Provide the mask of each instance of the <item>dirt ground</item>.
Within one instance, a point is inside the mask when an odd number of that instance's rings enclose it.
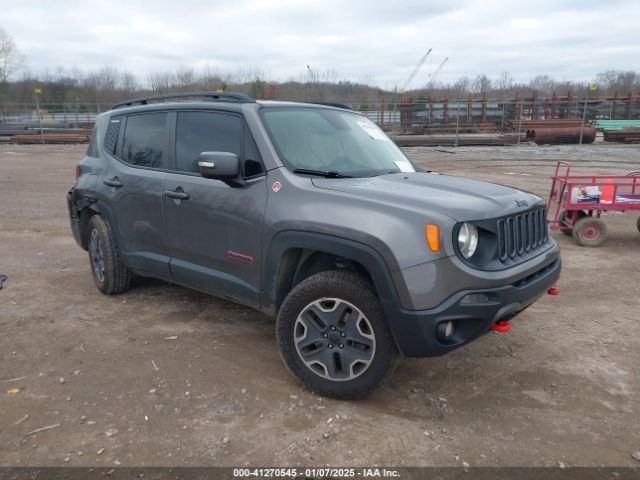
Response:
[[[74,465],[368,466],[377,465],[412,466],[508,465],[527,466],[638,466],[631,454],[640,449],[640,238],[633,214],[607,216],[610,238],[602,248],[582,249],[568,236],[553,234],[562,247],[564,264],[559,297],[544,297],[514,321],[509,334],[491,334],[445,357],[402,361],[387,385],[366,401],[346,402],[328,400],[301,390],[284,368],[275,347],[273,322],[256,311],[158,281],[140,279],[129,293],[115,297],[101,296],[92,283],[86,252],[75,245],[68,226],[65,193],[73,182],[75,164],[82,156],[86,146],[4,146],[0,147],[0,273],[9,277],[0,294],[0,465]],[[639,147],[592,145],[583,147],[409,148],[408,156],[431,169],[511,185],[546,196],[555,160],[572,159],[577,171],[623,173],[640,170]],[[28,433],[46,426],[57,426],[38,433]]]

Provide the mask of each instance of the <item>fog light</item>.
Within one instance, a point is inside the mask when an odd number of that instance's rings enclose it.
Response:
[[[466,296],[460,301],[460,305],[466,305],[484,303],[488,302],[489,300],[488,296],[485,294],[470,294]]]
[[[454,323],[451,321],[445,321],[447,322],[442,322],[438,324],[437,329],[437,338],[440,340],[445,341],[450,339],[454,332]]]

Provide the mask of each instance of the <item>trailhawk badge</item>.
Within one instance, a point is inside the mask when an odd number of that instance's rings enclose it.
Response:
[[[272,184],[272,190],[276,193],[280,191],[282,187],[282,184],[278,181],[277,181]]]

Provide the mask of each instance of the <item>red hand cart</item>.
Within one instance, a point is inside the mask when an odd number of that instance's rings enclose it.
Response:
[[[570,175],[570,163],[563,161],[558,161],[556,166],[548,202],[547,220],[551,230],[560,230],[567,235],[571,235],[579,245],[590,247],[600,246],[605,240],[607,236],[607,228],[601,217],[602,211],[640,211],[640,172],[631,173],[625,176],[602,175]],[[640,217],[637,222],[637,227],[640,231]]]

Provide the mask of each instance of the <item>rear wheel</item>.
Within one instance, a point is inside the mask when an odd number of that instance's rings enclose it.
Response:
[[[277,318],[276,331],[278,344],[282,358],[293,375],[305,386],[321,394],[336,398],[347,399],[364,397],[380,386],[393,370],[397,356],[397,352],[379,301],[371,285],[363,276],[347,271],[326,271],[311,276],[293,288],[282,304]]]
[[[587,247],[598,247],[607,239],[607,228],[605,223],[600,219],[592,217],[585,217],[578,220],[573,227],[573,237],[578,244]]]
[[[102,217],[98,215],[93,215],[89,222],[89,230],[88,251],[94,282],[99,290],[106,295],[111,295],[121,293],[125,291],[129,288],[131,280],[131,272],[127,269],[119,258],[116,246],[109,227]]]
[[[566,235],[571,236],[572,234],[573,228],[568,226],[564,225],[564,222],[570,214],[567,210],[563,210],[560,215],[558,219],[558,224],[561,231]],[[586,217],[588,215],[583,211],[577,211],[578,219]]]

